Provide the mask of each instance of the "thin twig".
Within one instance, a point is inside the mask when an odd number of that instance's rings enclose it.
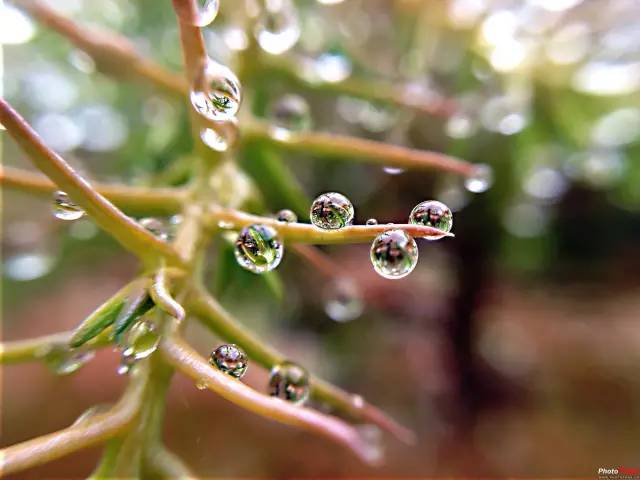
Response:
[[[68,39],[78,48],[84,51],[93,58],[98,68],[105,73],[150,84],[173,96],[184,96],[188,90],[187,84],[181,75],[168,71],[163,67],[137,53],[133,44],[127,39],[119,34],[101,29],[87,28],[60,14],[40,1],[28,0],[19,0],[18,3],[36,19]]]
[[[187,190],[179,188],[148,188],[106,183],[93,182],[92,187],[122,210],[130,214],[163,215],[169,215],[179,212],[187,197]],[[6,188],[26,192],[44,197],[49,197],[59,188],[45,176],[25,170],[0,165],[0,185]]]
[[[162,478],[171,479],[178,479],[182,480],[189,479],[195,479],[196,477],[190,470],[188,466],[173,452],[161,444],[158,444],[147,447],[145,458],[146,468],[155,473],[161,474]]]
[[[393,229],[400,229],[415,237],[439,237],[444,236],[453,237],[454,235],[432,227],[412,224],[397,224],[363,225],[349,226],[334,230],[322,230],[310,224],[281,222],[272,218],[254,215],[232,209],[212,205],[209,209],[209,223],[212,227],[236,230],[248,225],[261,224],[274,228],[285,241],[292,242],[318,244],[335,244],[358,243],[370,241],[380,234]]]
[[[137,372],[137,377],[133,379],[120,401],[111,409],[105,413],[93,416],[86,420],[62,430],[26,441],[0,450],[0,471],[3,476],[55,460],[78,450],[90,447],[122,433],[134,422],[142,406],[141,401],[146,385],[146,375],[141,364],[141,371]]]
[[[31,127],[4,99],[0,99],[0,121],[27,154],[35,165],[63,190],[102,228],[110,234],[126,248],[146,260],[154,260],[160,255],[166,258],[169,263],[176,265],[182,265],[182,260],[170,245],[160,240],[126,215],[100,194],[61,157],[45,145],[41,139]]]
[[[157,270],[150,288],[149,293],[155,304],[179,322],[183,321],[186,315],[185,311],[181,304],[176,301],[170,293],[169,280],[166,268],[162,267]]]
[[[283,400],[261,394],[239,381],[228,376],[214,368],[184,341],[174,336],[163,340],[160,345],[160,349],[166,361],[184,374],[190,377],[196,382],[203,384],[224,398],[244,408],[264,417],[278,421],[285,424],[299,427],[322,435],[347,448],[365,463],[372,463],[375,459],[371,458],[370,452],[357,430],[348,424],[336,418],[323,414],[311,409],[290,404]]]
[[[211,296],[202,288],[195,289],[187,300],[189,311],[200,318],[203,324],[224,340],[238,344],[245,350],[251,359],[265,368],[269,369],[285,360],[285,356],[279,352],[273,347],[260,340],[247,330]],[[382,411],[359,398],[342,390],[319,378],[312,376],[312,394],[315,398],[324,402],[355,419],[371,422],[390,433],[403,442],[410,444],[415,442],[415,434],[389,417]]]
[[[387,167],[436,170],[452,173],[468,177],[477,173],[476,165],[448,155],[432,151],[415,149],[366,139],[330,133],[314,132],[288,132],[283,135],[274,134],[272,128],[263,122],[254,121],[241,126],[241,138],[244,142],[254,140],[263,141],[285,150],[296,152],[303,152],[307,154],[349,159],[355,161],[372,163]]]

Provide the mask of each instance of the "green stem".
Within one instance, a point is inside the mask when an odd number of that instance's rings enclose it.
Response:
[[[183,262],[171,246],[157,238],[117,208],[100,194],[61,157],[46,146],[37,134],[28,124],[4,99],[0,99],[0,121],[31,159],[33,163],[76,202],[102,228],[129,250],[148,262],[154,261],[160,256],[164,256],[171,265],[181,265]]]
[[[145,188],[122,185],[93,182],[92,187],[102,195],[114,203],[117,207],[130,214],[157,215],[169,215],[179,212],[189,193],[185,189],[171,188]],[[50,197],[58,188],[55,184],[42,175],[16,168],[0,166],[0,184],[5,188],[26,192],[44,197]]]

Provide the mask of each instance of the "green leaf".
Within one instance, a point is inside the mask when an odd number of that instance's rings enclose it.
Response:
[[[134,295],[129,298],[126,303],[115,322],[114,331],[114,338],[117,343],[121,343],[124,334],[135,322],[139,318],[153,308],[155,305],[153,301],[149,296],[147,290],[145,290]]]
[[[109,326],[114,323],[124,305],[124,299],[120,296],[115,296],[103,304],[84,320],[75,330],[69,342],[70,348],[76,348],[82,345],[98,335]]]

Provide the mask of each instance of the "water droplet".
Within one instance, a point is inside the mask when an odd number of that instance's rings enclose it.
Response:
[[[288,209],[282,209],[284,210],[280,210],[277,214],[276,217],[279,222],[294,223],[298,221],[297,215],[292,211]]]
[[[272,105],[269,114],[269,118],[273,127],[291,132],[294,131],[300,131],[309,129],[311,125],[311,118],[309,106],[305,99],[298,95],[289,94],[284,96]]]
[[[378,223],[377,219],[373,218],[370,218],[366,221],[366,225],[369,226],[373,226],[378,225]]]
[[[299,21],[295,7],[291,0],[266,0],[265,7],[256,23],[255,32],[255,36],[260,46],[265,52],[275,55],[279,55],[289,50],[296,44],[300,37],[300,30]]]
[[[200,132],[200,137],[204,144],[212,149],[219,152],[224,152],[229,148],[229,144],[226,138],[222,135],[212,128],[203,128]]]
[[[160,339],[160,335],[155,324],[148,320],[141,320],[134,324],[127,335],[126,344],[127,346],[123,352],[123,356],[130,357],[134,362],[148,357],[157,349]]]
[[[198,11],[198,15],[194,25],[200,27],[205,27],[211,24],[216,17],[218,13],[220,4],[220,0],[205,0],[204,4]]]
[[[226,45],[230,50],[237,51],[241,51],[247,49],[249,45],[249,40],[243,28],[234,26],[227,26],[222,32],[222,38]]]
[[[197,381],[195,385],[198,390],[207,390],[208,386],[206,382],[204,381]]]
[[[481,193],[486,191],[493,185],[493,169],[488,165],[484,164],[480,164],[475,167],[474,174],[466,178],[464,182],[465,188],[469,191],[475,193]]]
[[[32,21],[21,11],[17,8],[3,3],[0,6],[0,44],[4,45],[13,44],[20,44],[25,43],[31,40],[35,33],[35,28]]]
[[[65,346],[59,345],[55,345],[43,353],[45,363],[58,375],[68,375],[74,373],[94,358],[96,352],[90,351],[84,351],[70,350]]]
[[[136,361],[128,348],[121,355],[120,362],[118,366],[116,371],[118,375],[123,375],[128,374],[135,365]]]
[[[446,134],[452,138],[459,139],[468,138],[474,134],[477,129],[477,124],[469,114],[459,112],[461,113],[456,113],[449,118],[445,126]]]
[[[234,251],[236,259],[239,265],[248,270],[254,273],[262,273],[275,269],[279,264],[283,255],[283,246],[277,235],[276,230],[265,225],[255,224],[242,229],[237,238]]]
[[[324,309],[329,318],[337,322],[347,322],[358,318],[362,313],[364,309],[364,302],[362,297],[362,293],[357,283],[352,278],[338,278],[328,286],[324,296],[325,300]]]
[[[248,365],[248,359],[246,353],[240,348],[233,344],[228,344],[226,345],[222,345],[212,352],[209,361],[213,365],[215,366],[224,373],[236,378],[241,378],[246,372]]]
[[[404,172],[405,170],[404,168],[392,167],[383,167],[383,171],[388,174],[391,175],[398,175]]]
[[[410,214],[409,223],[436,228],[445,232],[450,232],[453,225],[453,216],[451,210],[444,203],[434,200],[422,202],[415,206]],[[444,235],[439,236],[425,237],[429,240],[437,240],[443,238]]]
[[[351,75],[352,69],[351,61],[344,55],[337,53],[324,53],[317,58],[314,63],[314,68],[316,76],[322,81],[329,83],[337,83],[346,79]]]
[[[382,431],[374,425],[364,425],[356,427],[364,445],[364,453],[369,463],[374,464],[378,464],[383,460],[384,454],[383,438]]]
[[[319,196],[312,202],[310,213],[311,223],[319,228],[327,230],[338,229],[352,224],[354,216],[354,208],[350,200],[340,193],[330,192]]]
[[[49,273],[55,264],[55,258],[51,255],[45,252],[34,251],[32,252],[19,253],[5,258],[3,268],[4,275],[14,281],[29,281],[37,279]]]
[[[144,217],[146,218],[139,219],[138,222],[141,226],[151,233],[159,239],[164,241],[168,240],[169,236],[169,230],[167,226],[163,221],[153,217]]]
[[[371,246],[370,255],[372,263],[376,272],[382,276],[389,279],[400,279],[412,272],[416,265],[418,260],[418,249],[415,241],[412,237],[402,230],[397,229],[385,232],[375,238]]]
[[[277,397],[289,401],[295,404],[301,404],[305,402],[308,397],[310,392],[309,377],[308,372],[302,367],[292,362],[286,361],[273,367],[270,373],[269,384],[269,395]]]
[[[363,408],[365,403],[364,399],[361,395],[355,394],[353,394],[351,398],[351,402],[353,407],[357,409],[361,409]]]
[[[209,59],[194,83],[194,87],[190,94],[190,99],[193,106],[198,113],[213,121],[219,121],[228,120],[235,117],[239,108],[241,97],[241,88],[239,80],[236,76],[229,68],[210,59]]]
[[[55,191],[53,197],[53,213],[56,218],[67,221],[79,220],[85,213],[78,205],[73,202],[65,192],[61,191]]]

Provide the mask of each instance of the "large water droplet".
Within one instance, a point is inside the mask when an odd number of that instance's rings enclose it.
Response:
[[[340,193],[330,192],[318,196],[313,202],[311,206],[310,215],[311,223],[319,228],[329,230],[338,229],[352,224],[354,216],[354,208],[350,200]]]
[[[298,219],[296,214],[292,211],[288,209],[284,209],[282,210],[281,210],[277,213],[276,218],[279,222],[291,223],[295,223]]]
[[[190,94],[190,99],[193,106],[198,113],[211,120],[216,121],[228,120],[234,117],[238,111],[241,99],[241,88],[239,80],[236,76],[229,68],[210,59],[209,59],[194,83],[194,87]]]
[[[169,229],[167,225],[162,220],[152,217],[146,217],[139,220],[138,219],[138,223],[144,228],[159,239],[165,241],[167,241],[169,237]]]
[[[270,373],[269,384],[269,395],[277,397],[289,401],[295,404],[301,404],[305,402],[309,395],[310,391],[309,376],[307,371],[302,367],[292,362],[286,361],[273,367]]]
[[[255,36],[261,48],[266,52],[275,55],[281,54],[291,49],[297,42],[300,37],[300,30],[299,21],[295,7],[291,0],[266,0],[265,7],[256,23],[255,30]]]
[[[85,213],[78,205],[73,202],[65,192],[61,191],[55,191],[53,197],[53,213],[56,218],[67,221],[79,220]]]
[[[377,219],[373,218],[370,218],[366,221],[366,225],[369,226],[373,226],[378,225],[378,223]]]
[[[289,94],[284,96],[272,105],[269,113],[269,117],[274,128],[283,129],[287,131],[302,131],[310,128],[311,124],[311,118],[309,106],[305,99],[298,95]]]
[[[434,200],[421,202],[414,207],[410,214],[409,223],[436,228],[445,232],[450,232],[453,225],[453,215],[450,209],[444,203]],[[442,238],[446,235],[426,237],[429,240],[437,240]]]
[[[198,15],[196,20],[194,24],[199,27],[205,27],[212,23],[216,17],[218,13],[220,4],[220,0],[205,0],[204,4],[198,11]]]
[[[215,366],[224,373],[237,378],[241,378],[246,372],[248,365],[248,359],[246,353],[239,347],[233,344],[226,344],[219,347],[211,353],[210,359],[210,363]]]
[[[385,232],[375,238],[371,246],[370,255],[372,263],[376,272],[382,276],[389,279],[399,279],[408,275],[416,266],[418,259],[418,250],[416,242],[412,237],[402,230],[397,229]]]
[[[262,273],[275,269],[279,264],[283,255],[283,246],[275,230],[269,226],[258,224],[254,224],[242,229],[235,243],[234,253],[238,264],[244,268],[254,273]]]
[[[364,302],[362,297],[362,293],[357,283],[352,278],[338,278],[327,287],[324,298],[325,298],[324,309],[327,315],[333,320],[337,322],[347,322],[358,318],[362,313],[364,309]]]
[[[160,339],[160,334],[155,324],[148,320],[140,320],[130,330],[127,336],[126,343],[127,346],[123,352],[123,356],[130,357],[134,362],[148,357],[157,349]]]
[[[489,165],[483,164],[478,164],[475,168],[475,170],[473,174],[465,179],[464,184],[467,190],[474,193],[481,193],[486,191],[493,185],[493,170]]]

